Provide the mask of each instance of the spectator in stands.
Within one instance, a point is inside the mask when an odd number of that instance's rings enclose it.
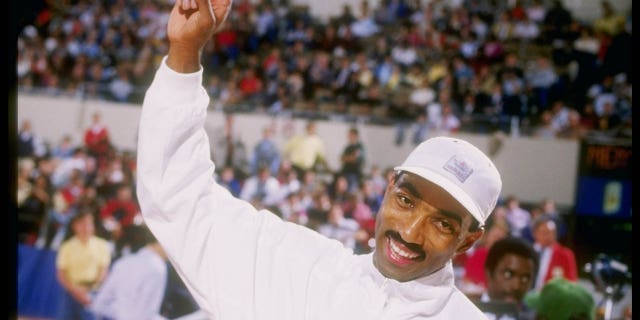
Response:
[[[356,19],[352,11],[351,5],[349,3],[345,3],[342,7],[341,13],[336,17],[336,23],[339,25],[348,25],[354,22],[355,22]]]
[[[71,135],[65,134],[59,144],[52,149],[51,155],[56,158],[61,159],[66,159],[71,158],[76,148],[72,141]]]
[[[278,204],[278,210],[282,219],[286,221],[290,221],[302,225],[306,225],[308,219],[306,210],[307,210],[305,203],[303,201],[303,192],[292,192],[286,195],[286,198]]]
[[[567,230],[566,224],[562,218],[557,211],[548,211],[548,209],[544,209],[545,207],[549,207],[548,203],[553,201],[549,199],[545,199],[538,206],[533,206],[530,210],[532,221],[535,221],[539,216],[546,215],[552,217],[555,222],[558,229],[558,240],[563,239],[566,235]],[[529,227],[523,233],[523,238],[531,243],[535,242],[533,235],[532,224],[530,223]]]
[[[245,144],[238,130],[235,125],[235,116],[231,113],[226,113],[224,116],[224,125],[213,130],[212,135],[212,141],[217,147],[212,150],[212,157],[222,166],[230,166],[234,168],[234,174],[238,179],[243,180],[249,175],[248,169],[249,161]]]
[[[92,123],[84,132],[84,145],[89,155],[96,159],[98,167],[101,168],[106,165],[112,149],[110,134],[108,129],[102,122],[101,116],[100,112],[97,111],[92,114]]]
[[[323,139],[316,133],[316,123],[313,121],[309,121],[306,125],[305,133],[294,136],[288,140],[285,144],[283,152],[284,157],[290,160],[293,167],[300,177],[304,176],[304,172],[308,170],[315,170],[317,165],[326,167],[326,162],[325,145]]]
[[[426,78],[421,78],[421,83],[417,86],[412,89],[408,98],[408,102],[412,105],[410,107],[413,109],[423,109],[434,101],[436,97],[436,91],[432,88],[428,79]]]
[[[136,251],[122,257],[115,261],[111,267],[109,273],[90,304],[90,309],[98,319],[164,319],[160,314],[161,306],[167,283],[167,257],[163,248],[157,241],[145,225],[140,225],[135,228],[138,237],[143,240],[142,247]]]
[[[68,183],[75,170],[85,175],[88,175],[94,171],[95,160],[88,155],[84,148],[79,147],[74,149],[71,157],[62,159],[58,163],[51,175],[51,182],[56,188],[60,188]]]
[[[558,76],[551,63],[550,59],[544,56],[538,56],[525,71],[525,75],[529,89],[532,91],[532,104],[536,106],[536,112],[533,114],[536,115],[544,111],[549,109],[549,102],[553,85],[558,81]]]
[[[110,81],[108,87],[109,93],[115,101],[122,102],[127,102],[134,93],[135,88],[131,80],[130,69],[127,64],[123,64],[118,65],[115,78]]]
[[[46,175],[38,175],[25,191],[23,198],[19,196],[18,201],[18,218],[17,222],[18,240],[21,243],[34,244],[37,239],[40,228],[42,224],[46,223],[47,213],[50,210],[53,196],[53,191],[49,179]],[[17,187],[20,188],[20,179]]]
[[[318,226],[318,232],[326,237],[340,241],[345,247],[354,250],[356,246],[356,240],[355,238],[356,232],[360,227],[357,221],[351,218],[347,218],[341,205],[336,203],[337,204],[332,204],[328,212],[328,217],[327,222]]]
[[[330,196],[325,189],[316,189],[311,195],[311,202],[307,209],[307,213],[308,221],[306,226],[313,230],[317,230],[318,226],[323,224],[328,221],[328,214],[330,209],[332,205],[332,200]]]
[[[249,67],[249,68],[245,70],[238,82],[238,87],[242,95],[243,99],[255,104],[260,101],[262,89],[264,85],[262,81],[258,76],[256,71],[253,67]]]
[[[253,175],[247,178],[244,182],[239,198],[248,201],[258,208],[262,208],[276,205],[278,200],[280,200],[281,191],[280,184],[276,178],[271,174],[269,168],[264,166],[258,168],[256,175]]]
[[[263,127],[262,139],[255,144],[250,160],[251,174],[256,174],[259,167],[266,166],[270,171],[273,176],[277,175],[280,164],[280,151],[272,137],[273,135],[273,128],[269,126]]]
[[[96,290],[100,287],[108,273],[112,252],[107,241],[95,236],[93,213],[86,210],[78,212],[72,219],[70,223],[73,232],[73,236],[62,243],[57,254],[56,261],[57,278],[63,290],[56,319],[62,320],[75,319],[90,320],[95,319],[89,308]]]
[[[608,37],[612,37],[616,35],[622,31],[624,27],[625,23],[625,19],[624,15],[617,13],[611,2],[606,0],[600,1],[601,9],[601,16],[597,18],[593,23],[594,30],[604,32]]]
[[[129,225],[134,224],[140,212],[140,210],[136,201],[133,196],[133,191],[131,186],[127,184],[122,184],[117,187],[115,196],[107,200],[100,210],[100,215],[102,223],[105,229],[110,232],[112,239],[115,240],[119,239],[122,234],[123,228]]]
[[[380,26],[376,22],[369,5],[369,1],[360,1],[360,15],[349,26],[353,34],[357,38],[367,38],[372,36],[380,31]]]
[[[528,18],[538,24],[542,24],[548,8],[545,5],[543,0],[533,0],[528,5],[525,10]]]
[[[563,41],[567,39],[569,28],[573,20],[571,12],[564,6],[564,2],[560,0],[553,0],[551,8],[547,12],[543,21],[543,28],[544,42],[557,46],[558,44],[552,43],[557,40]]]
[[[578,278],[577,265],[574,252],[569,248],[561,244],[557,240],[557,225],[551,216],[543,214],[537,218],[532,222],[532,227],[534,239],[534,249],[538,252],[540,259],[540,263],[535,282],[535,288],[540,291],[544,284],[555,278],[564,278],[571,281],[577,281]]]
[[[356,220],[361,226],[365,226],[369,224],[374,219],[374,215],[371,209],[364,201],[364,195],[359,191],[357,190],[352,192],[347,193],[347,197],[343,203],[341,203],[343,211],[347,217]]]
[[[345,202],[347,200],[349,193],[349,186],[347,178],[345,176],[338,173],[333,175],[333,178],[330,183],[327,187],[327,190],[332,200],[341,203]]]
[[[318,81],[318,70],[315,57],[332,55],[350,65],[356,55],[369,55],[371,70],[378,70],[382,65],[385,74],[367,88],[356,88],[356,101],[387,104],[380,96],[381,86],[397,91],[410,75],[398,66],[381,63],[383,57],[392,60],[391,50],[400,46],[403,39],[408,41],[409,59],[420,65],[419,73],[436,75],[429,78],[434,88],[443,71],[438,60],[447,54],[460,50],[465,53],[476,77],[485,66],[500,70],[506,49],[514,49],[511,32],[529,18],[533,24],[541,24],[541,34],[532,40],[531,50],[511,51],[524,60],[551,45],[553,67],[563,70],[574,59],[578,64],[577,74],[561,74],[552,98],[564,98],[570,106],[580,108],[584,103],[584,91],[603,74],[624,75],[631,80],[628,66],[631,62],[629,23],[624,28],[625,18],[630,19],[632,10],[618,12],[611,3],[602,3],[602,19],[618,33],[612,36],[598,26],[599,39],[592,35],[578,40],[579,33],[597,25],[572,20],[570,8],[563,7],[563,2],[524,1],[508,3],[491,1],[471,4],[466,10],[457,10],[458,3],[443,2],[434,5],[388,1],[368,10],[382,31],[369,38],[350,37],[355,19],[352,14],[343,20],[333,16],[328,22],[312,21],[313,5],[302,15],[280,4],[243,5],[246,15],[234,15],[203,51],[203,61],[208,66],[221,66],[217,75],[237,88],[228,92],[213,107],[218,108],[225,104],[228,109],[254,106],[239,93],[238,84],[240,72],[261,65],[256,57],[267,55],[270,51],[283,51],[283,56],[272,56],[256,78],[265,84],[268,99],[257,106],[272,106],[275,95],[275,72],[282,71],[284,78],[294,79],[300,89],[289,88],[291,94],[274,105],[296,105],[298,97],[321,92],[323,102],[335,103],[334,111],[348,115],[361,108],[349,108],[349,103],[337,103],[345,98],[327,90]],[[144,3],[141,10],[134,4],[125,5],[122,10],[87,10],[84,3],[71,4],[69,10],[83,12],[82,17],[64,16],[55,9],[42,15],[55,22],[50,28],[26,27],[19,35],[17,59],[21,90],[30,90],[31,85],[46,89],[41,92],[67,92],[94,98],[115,99],[109,93],[109,83],[117,81],[120,70],[126,70],[135,88],[126,100],[133,103],[142,100],[140,87],[150,83],[153,73],[152,67],[160,61],[164,45],[159,41],[166,33],[163,23],[169,15],[157,13],[157,6]],[[304,22],[303,37],[313,38],[312,46],[305,40],[294,42],[295,49],[267,39],[284,38],[297,19]],[[532,100],[524,101],[524,117],[539,113]],[[459,100],[465,81],[461,81],[454,93],[455,100]],[[328,32],[329,43],[325,44],[315,35]],[[304,115],[316,115],[319,110],[306,108]],[[394,18],[404,21],[401,25],[384,23]],[[101,21],[100,30],[108,30],[102,34],[92,25],[96,21]],[[245,60],[238,59],[243,50],[252,54]],[[623,122],[627,122],[628,111],[619,110]],[[396,112],[388,112],[382,116],[387,119],[397,117]],[[121,19],[120,12],[133,14],[132,19]],[[507,110],[517,101],[507,96]],[[488,28],[500,30],[487,36]],[[304,52],[309,49],[315,50],[307,57]],[[504,131],[510,122],[504,118]],[[389,70],[396,70],[389,81]],[[138,20],[135,12],[143,12]],[[473,58],[476,50],[482,52]],[[478,103],[480,110],[486,105]],[[214,99],[219,93],[212,92]],[[502,108],[498,102],[495,109]]]
[[[598,129],[602,131],[609,132],[614,132],[619,129],[620,125],[622,124],[622,120],[616,111],[616,109],[612,102],[608,101],[604,103],[602,115],[598,119]]]
[[[74,215],[77,214],[79,200],[85,191],[86,187],[85,175],[80,170],[74,169],[70,175],[69,181],[53,193],[52,202],[52,207],[48,212],[46,218],[41,225],[38,239],[36,246],[57,249],[65,238],[67,238],[67,228]]]
[[[35,135],[32,131],[31,120],[24,120],[19,130],[18,135],[18,158],[28,157],[43,156],[46,152],[46,148],[43,142],[39,136]]]
[[[567,139],[577,140],[580,141],[584,137],[585,137],[587,133],[587,129],[582,126],[581,120],[580,122],[581,117],[579,112],[575,110],[570,110],[569,113],[567,126],[562,130],[557,133],[557,137]]]
[[[552,119],[553,121],[553,116],[552,112],[548,110],[543,110],[539,116],[540,118],[539,122],[533,128],[532,136],[537,138],[548,139],[555,139],[558,131],[553,124]]]
[[[493,314],[493,319],[513,319],[496,314],[488,308],[491,303],[503,303],[510,304],[514,306],[513,310],[518,319],[525,319],[525,315],[529,312],[523,302],[525,295],[532,287],[538,262],[538,256],[529,243],[522,239],[511,237],[507,237],[495,242],[488,252],[485,264],[485,270],[487,282],[487,292],[481,297],[480,302],[485,304],[480,306],[490,315]]]
[[[446,135],[457,132],[460,129],[461,123],[458,117],[454,114],[451,102],[447,100],[442,102],[441,109],[441,113],[438,118],[438,122],[435,124],[435,128],[442,134]]]
[[[377,192],[375,184],[373,178],[365,178],[360,185],[359,191],[362,195],[363,201],[370,209],[373,215],[375,216],[382,204],[383,194]]]
[[[586,93],[587,97],[593,102],[593,107],[596,115],[601,116],[604,114],[604,107],[606,103],[616,104],[618,98],[614,90],[614,79],[613,75],[609,74],[605,74],[600,81],[591,84],[588,89]]]
[[[485,227],[485,233],[482,237],[468,254],[464,264],[464,268],[463,283],[469,284],[470,290],[464,292],[470,295],[475,294],[479,292],[484,293],[487,287],[487,281],[485,269],[485,263],[488,254],[492,246],[498,241],[509,236],[509,227],[504,218],[498,217],[494,211],[493,216],[487,220]]]
[[[275,215],[257,210],[245,202],[234,198],[210,179],[214,164],[210,161],[209,147],[203,125],[208,99],[201,83],[202,70],[199,55],[207,40],[224,21],[232,2],[199,0],[195,2],[176,2],[168,24],[169,54],[163,61],[146,95],[141,118],[138,155],[138,194],[146,222],[165,248],[190,290],[198,295],[197,299],[211,317],[241,318],[258,313],[266,318],[282,317],[284,311],[295,319],[311,313],[320,318],[397,318],[402,317],[479,318],[482,313],[455,287],[451,258],[470,248],[483,234],[482,226],[496,204],[502,184],[498,171],[486,155],[466,141],[444,137],[430,139],[417,146],[397,170],[395,178],[389,182],[382,207],[377,217],[374,253],[354,256],[352,252],[303,227],[284,222]],[[307,164],[311,166],[317,157],[313,156]],[[178,86],[183,90],[169,90]]]
[[[509,225],[511,231],[511,235],[515,237],[522,237],[524,230],[528,227],[531,220],[530,212],[527,210],[521,207],[519,199],[513,195],[508,195],[505,200],[506,214],[506,219]]]
[[[340,171],[341,175],[345,176],[348,182],[348,186],[349,190],[353,191],[358,189],[362,178],[365,162],[365,148],[360,138],[358,128],[353,127],[348,130],[347,139],[347,144],[344,148],[340,157],[341,163],[341,169]]]
[[[236,178],[233,167],[229,166],[225,166],[220,170],[220,174],[216,178],[217,183],[229,190],[231,194],[237,197],[240,193],[242,189],[242,182]]]
[[[558,99],[550,103],[551,105],[550,110],[552,114],[551,125],[556,130],[556,134],[561,131],[565,130],[569,124],[569,116],[571,109],[566,105],[565,101],[561,99]]]
[[[31,176],[35,163],[33,159],[27,158],[23,158],[18,161],[18,165],[17,167],[18,171],[17,178],[17,205],[20,206],[24,201],[27,197],[31,191],[33,184],[32,186]]]

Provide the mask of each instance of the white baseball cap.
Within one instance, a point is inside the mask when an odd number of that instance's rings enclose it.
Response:
[[[434,137],[423,142],[412,151],[401,166],[395,167],[395,170],[401,170],[415,174],[440,186],[461,204],[483,225],[495,207],[501,191],[502,183],[500,175],[492,161],[478,148],[466,141],[459,139],[447,137]]]

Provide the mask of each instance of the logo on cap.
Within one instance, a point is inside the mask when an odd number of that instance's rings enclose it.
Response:
[[[455,155],[447,161],[443,167],[445,170],[451,173],[463,184],[473,172],[473,168],[472,168],[463,160],[459,158]]]

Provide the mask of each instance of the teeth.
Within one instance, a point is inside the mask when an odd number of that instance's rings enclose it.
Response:
[[[413,259],[418,257],[418,254],[413,253],[405,250],[398,245],[396,243],[394,240],[390,240],[392,241],[389,241],[392,253],[396,254],[406,259]]]

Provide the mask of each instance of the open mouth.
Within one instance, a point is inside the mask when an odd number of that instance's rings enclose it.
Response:
[[[424,260],[425,254],[422,250],[415,248],[410,248],[416,246],[416,245],[406,243],[398,235],[393,233],[389,233],[386,237],[387,242],[386,253],[388,259],[394,264],[400,266],[405,266],[417,262]]]

